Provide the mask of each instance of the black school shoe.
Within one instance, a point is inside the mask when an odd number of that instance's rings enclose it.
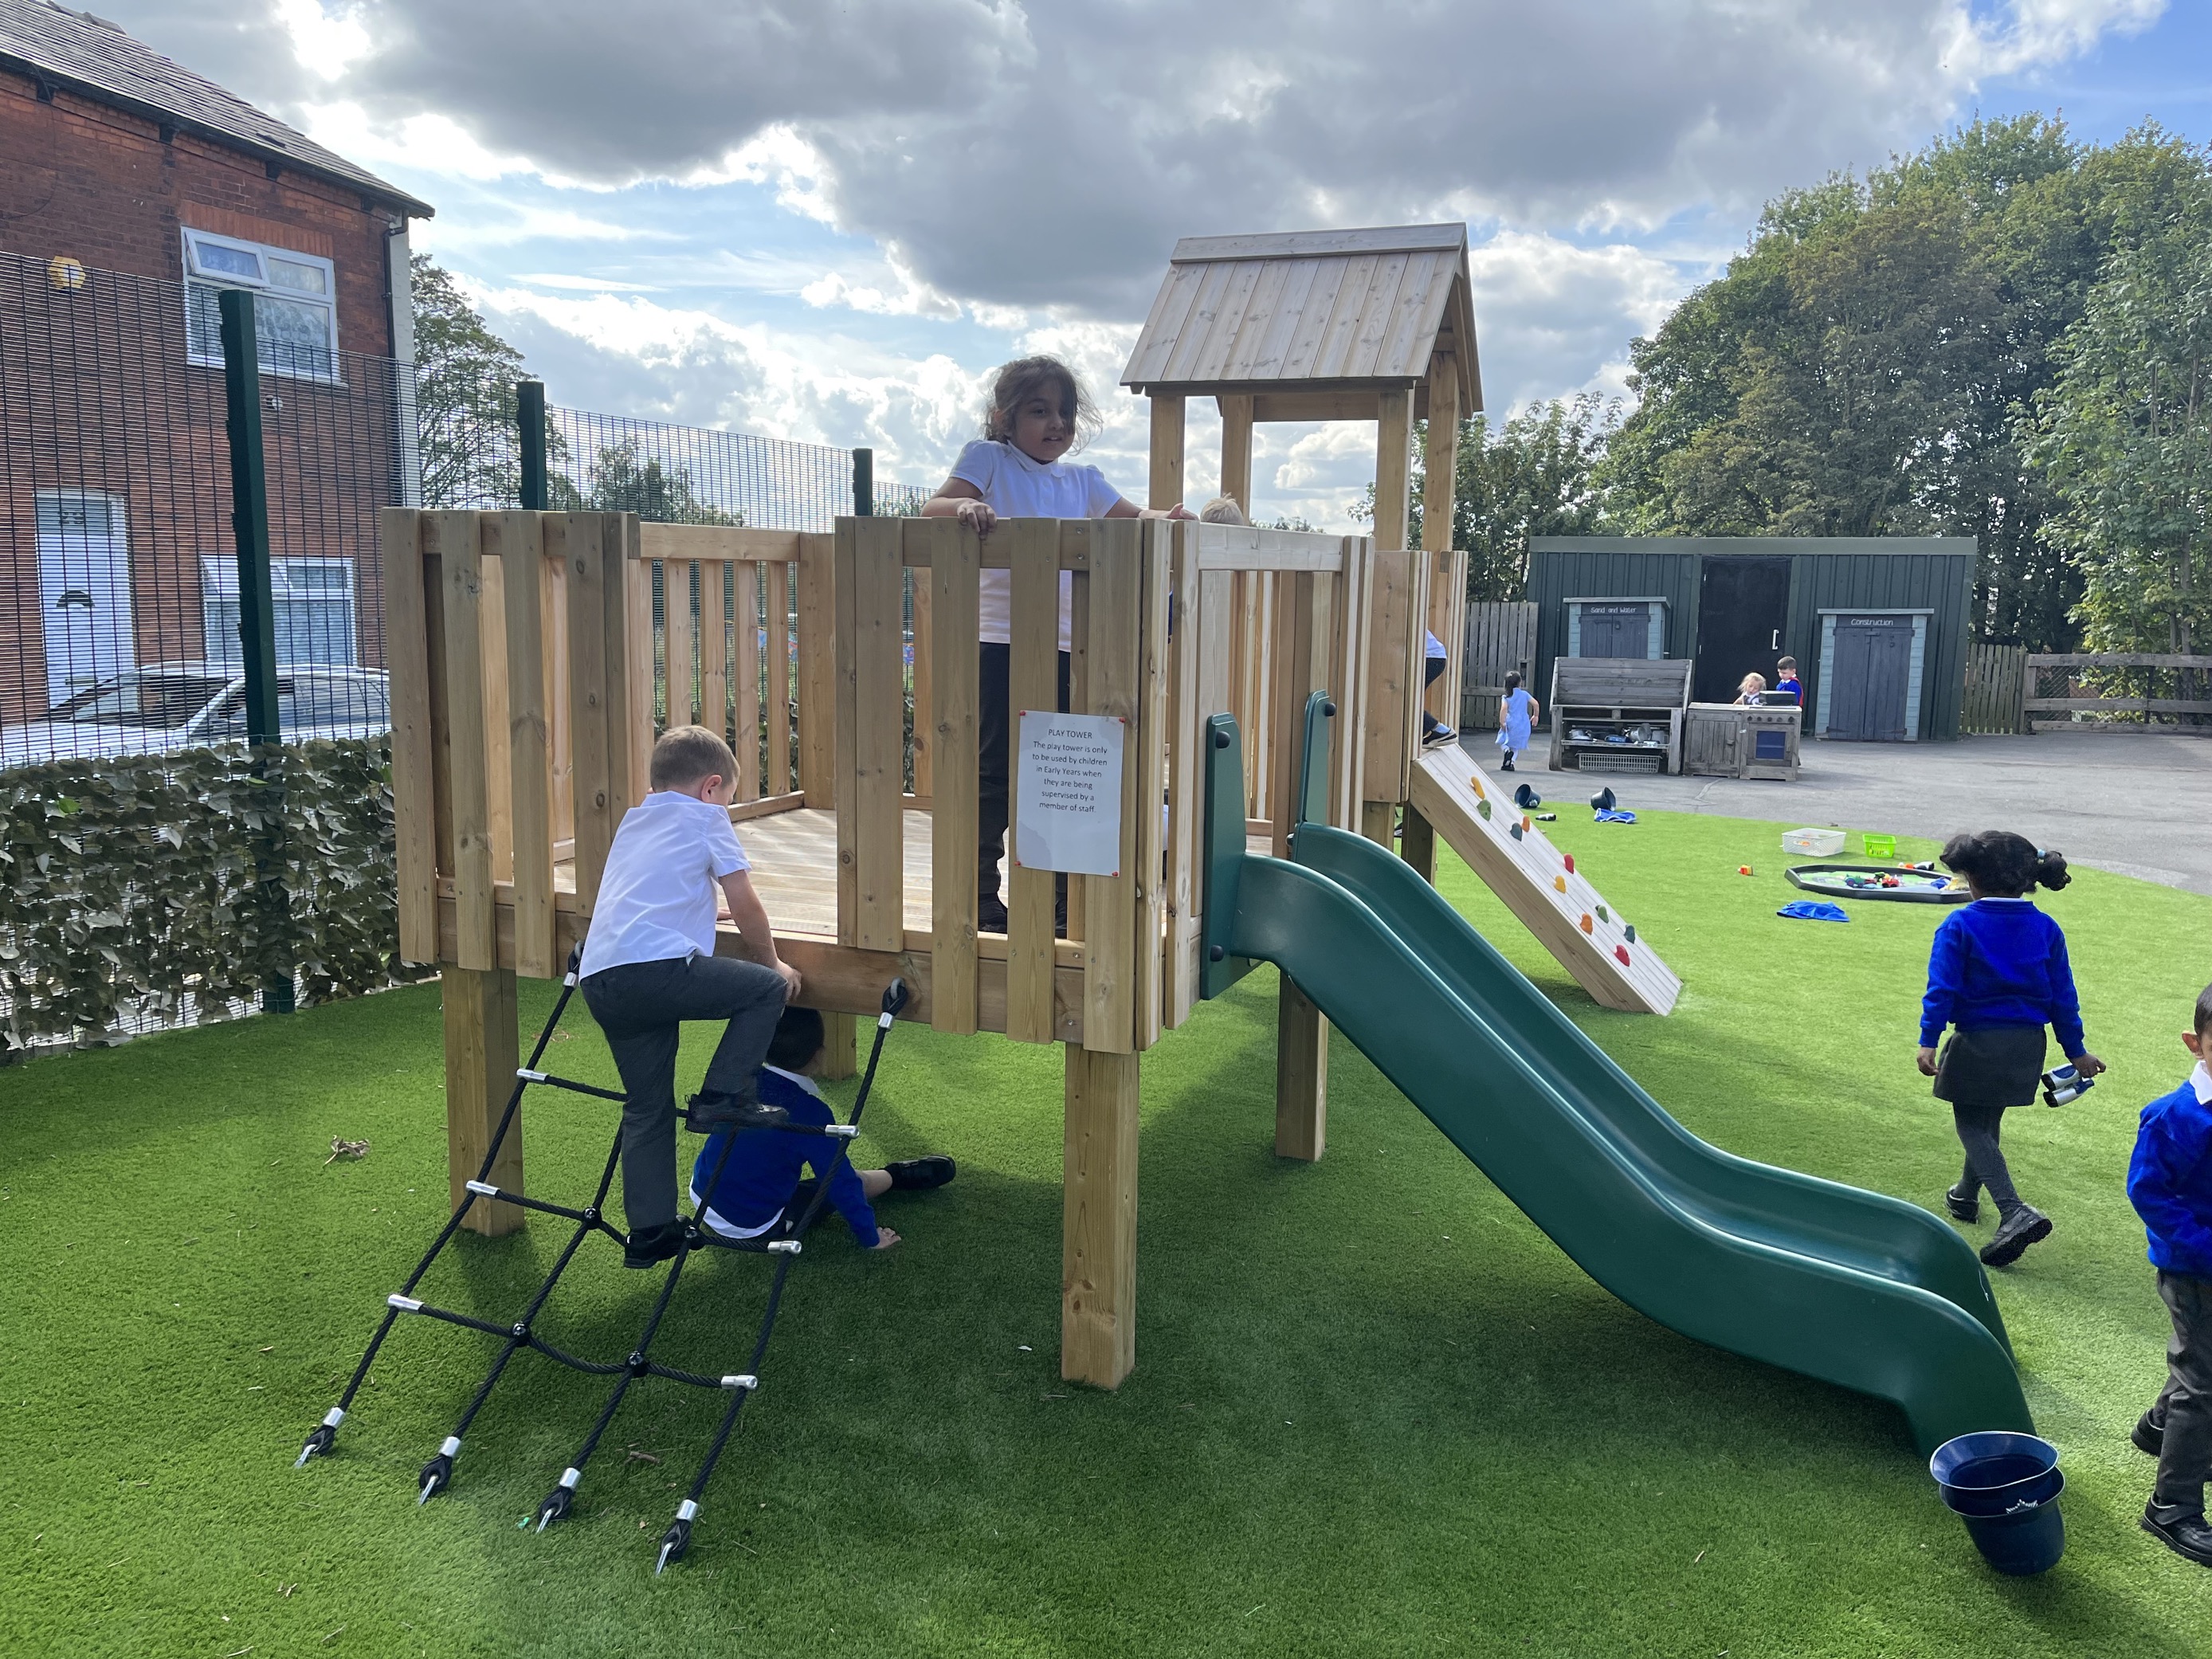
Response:
[[[926,1190],[940,1187],[951,1182],[955,1176],[957,1167],[953,1159],[946,1155],[929,1155],[916,1159],[887,1164],[884,1169],[891,1179],[893,1190]]]
[[[2141,1451],[2154,1458],[2162,1454],[2163,1426],[2154,1421],[2150,1413],[2146,1411],[2132,1428],[2129,1437],[2132,1443]]]
[[[692,1133],[709,1134],[726,1129],[776,1128],[788,1127],[791,1119],[784,1108],[761,1104],[758,1100],[722,1091],[703,1091],[689,1097],[686,1122]]]
[[[1978,1198],[1975,1196],[1962,1196],[1954,1187],[1946,1190],[1943,1198],[1946,1211],[1954,1218],[1966,1223],[1978,1222],[1980,1213]]]
[[[2159,1538],[2177,1553],[2203,1566],[2212,1567],[2212,1528],[2202,1513],[2185,1516],[2172,1522],[2159,1522],[2148,1505],[2140,1522],[2143,1529]]]
[[[2051,1219],[2030,1206],[2023,1204],[2008,1217],[2002,1221],[1991,1240],[1979,1252],[1979,1260],[1985,1265],[1994,1267],[2007,1266],[2018,1259],[2030,1245],[2048,1237],[2053,1230]]]
[[[624,1264],[627,1268],[646,1269],[674,1256],[681,1247],[684,1235],[684,1223],[681,1219],[631,1231],[626,1241]]]

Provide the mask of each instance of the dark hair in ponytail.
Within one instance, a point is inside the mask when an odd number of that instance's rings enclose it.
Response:
[[[2024,836],[2009,831],[1990,830],[1954,837],[1942,848],[1941,861],[1953,871],[1969,878],[1984,894],[1999,896],[2021,896],[2039,886],[2055,891],[2064,887],[2071,879],[2066,861],[2061,852],[2039,849]]]

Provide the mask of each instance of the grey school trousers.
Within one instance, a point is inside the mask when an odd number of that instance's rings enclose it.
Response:
[[[749,1102],[757,1098],[756,1078],[786,1005],[787,981],[773,969],[748,961],[695,954],[690,958],[623,964],[583,978],[580,987],[611,1049],[627,1096],[623,1114],[622,1174],[624,1211],[632,1231],[666,1224],[677,1218],[675,1066],[682,1021],[725,1019],[729,1023],[706,1072],[702,1092],[728,1094]]]
[[[2204,1512],[2204,1484],[2212,1473],[2212,1279],[2160,1270],[2156,1286],[2172,1316],[2172,1332],[2167,1352],[2169,1371],[2165,1386],[2148,1415],[2164,1432],[2151,1512],[2162,1524]]]

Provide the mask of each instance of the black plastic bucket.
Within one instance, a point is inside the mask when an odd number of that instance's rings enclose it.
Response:
[[[2057,1501],[2064,1486],[2055,1446],[2038,1437],[2008,1431],[1983,1431],[1959,1437],[1937,1448],[1929,1465],[1944,1504],[1960,1515],[1978,1548],[1992,1569],[2011,1576],[2031,1576],[2057,1565],[2063,1552],[2063,1525]]]

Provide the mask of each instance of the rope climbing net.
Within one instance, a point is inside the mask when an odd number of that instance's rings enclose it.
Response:
[[[849,1119],[822,1127],[790,1125],[791,1132],[828,1135],[836,1146],[829,1170],[817,1170],[811,1194],[758,1237],[730,1237],[706,1227],[701,1219],[738,1136],[730,1134],[683,1231],[676,1253],[633,1348],[621,1360],[599,1361],[568,1352],[539,1335],[534,1324],[586,1238],[601,1232],[621,1246],[626,1241],[605,1217],[605,1203],[619,1163],[621,1133],[618,1124],[592,1200],[579,1209],[502,1190],[488,1180],[527,1089],[542,1085],[620,1104],[623,1093],[550,1074],[539,1065],[579,980],[572,955],[561,994],[522,1066],[477,1176],[466,1182],[464,1197],[399,1290],[386,1297],[386,1311],[338,1401],[307,1437],[295,1468],[330,1451],[384,1343],[404,1314],[486,1334],[501,1343],[487,1374],[435,1453],[419,1470],[418,1505],[449,1486],[464,1437],[517,1352],[528,1349],[586,1376],[613,1379],[612,1388],[592,1428],[536,1511],[538,1531],[570,1514],[584,1470],[632,1388],[648,1376],[730,1396],[696,1475],[659,1542],[654,1574],[686,1554],[704,1492],[759,1380],[790,1271],[830,1191],[831,1181],[846,1163],[872,1090],[885,1037],[908,995],[903,980],[894,980],[885,992],[866,1070]],[[434,1304],[414,1293],[477,1202],[500,1201],[569,1221],[574,1227],[543,1281],[514,1320],[503,1324]],[[764,1255],[775,1260],[763,1313],[743,1371],[702,1375],[653,1358],[653,1345],[690,1256],[703,1249]]]

